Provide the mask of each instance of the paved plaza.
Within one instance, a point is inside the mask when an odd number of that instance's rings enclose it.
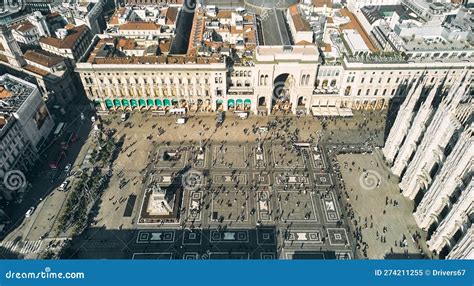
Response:
[[[309,117],[252,117],[245,121],[229,116],[222,127],[216,128],[213,117],[190,118],[184,126],[175,125],[173,117],[149,117],[134,113],[126,126],[113,116],[105,117],[106,124],[118,131],[116,135],[124,138],[124,149],[115,163],[111,186],[103,197],[98,216],[87,234],[77,240],[85,245],[74,255],[81,257],[98,255],[111,258],[188,259],[352,259],[362,253],[354,239],[352,221],[348,223],[338,176],[331,168],[333,155],[343,152],[370,149],[382,143],[384,128],[384,114],[357,114],[354,118],[337,121],[322,121]],[[146,192],[153,184],[163,188],[183,187],[183,197],[180,202],[177,220],[144,221],[140,218]],[[375,248],[369,251],[369,258],[379,258],[388,250]],[[123,251],[118,252],[110,247],[110,240],[122,245]],[[84,250],[93,246],[102,250],[93,254]],[[264,125],[270,130],[259,130]],[[403,209],[409,216],[411,210]]]
[[[345,154],[337,156],[337,163],[340,167],[342,176],[346,189],[344,196],[349,207],[351,219],[356,230],[355,234],[361,238],[358,244],[362,249],[367,246],[367,256],[376,259],[383,259],[386,254],[403,254],[407,253],[413,257],[418,254],[420,247],[423,251],[426,247],[424,243],[426,234],[417,227],[412,214],[414,207],[414,202],[407,199],[400,195],[398,184],[398,177],[392,175],[382,158],[381,150],[377,150],[372,154]],[[422,238],[419,244],[412,240],[412,234],[420,234]]]

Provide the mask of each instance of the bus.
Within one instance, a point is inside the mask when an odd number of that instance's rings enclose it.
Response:
[[[53,134],[54,134],[55,137],[57,137],[61,132],[65,125],[65,124],[66,123],[62,122],[58,124]]]

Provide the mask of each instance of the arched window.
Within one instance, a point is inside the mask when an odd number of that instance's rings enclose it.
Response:
[[[307,75],[306,78],[305,85],[309,85],[310,75]]]

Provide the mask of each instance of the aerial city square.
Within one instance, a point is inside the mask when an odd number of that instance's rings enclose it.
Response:
[[[22,0],[0,4],[0,259],[316,259],[323,260],[386,259],[474,259],[474,130],[473,117],[474,1],[468,0],[73,0]]]

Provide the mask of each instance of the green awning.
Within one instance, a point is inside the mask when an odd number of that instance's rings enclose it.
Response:
[[[228,107],[234,107],[235,105],[235,101],[233,99],[229,99],[228,102]]]
[[[223,104],[223,100],[219,99],[215,102],[218,104]]]
[[[114,104],[116,107],[120,107],[121,105],[121,101],[117,99],[114,100]]]
[[[137,101],[134,99],[132,99],[131,102],[131,106],[133,107],[137,107],[138,105]]]
[[[251,105],[251,100],[249,99],[245,99],[244,104],[244,105],[248,106],[246,105]]]
[[[171,106],[171,103],[169,99],[165,99],[164,101],[164,105],[167,106]]]
[[[94,100],[93,104],[95,105],[93,106],[100,106],[101,102],[101,100],[97,100],[99,99],[95,100]]]
[[[141,99],[139,101],[139,106],[141,107],[145,107],[146,105],[146,104],[145,100]]]
[[[173,106],[174,104],[178,104],[178,100],[174,99],[172,101]]]
[[[108,99],[106,100],[105,101],[106,107],[109,108],[113,108],[114,106],[113,102],[111,102],[113,101]]]
[[[158,106],[163,106],[163,104],[162,100],[158,99],[155,100],[155,105]]]
[[[150,106],[154,106],[154,101],[152,99],[148,99],[147,101],[147,105]]]
[[[236,102],[237,105],[242,105],[243,104],[243,100],[242,99],[238,99]]]
[[[129,107],[130,105],[129,101],[125,99],[122,100],[122,105],[126,107]]]

